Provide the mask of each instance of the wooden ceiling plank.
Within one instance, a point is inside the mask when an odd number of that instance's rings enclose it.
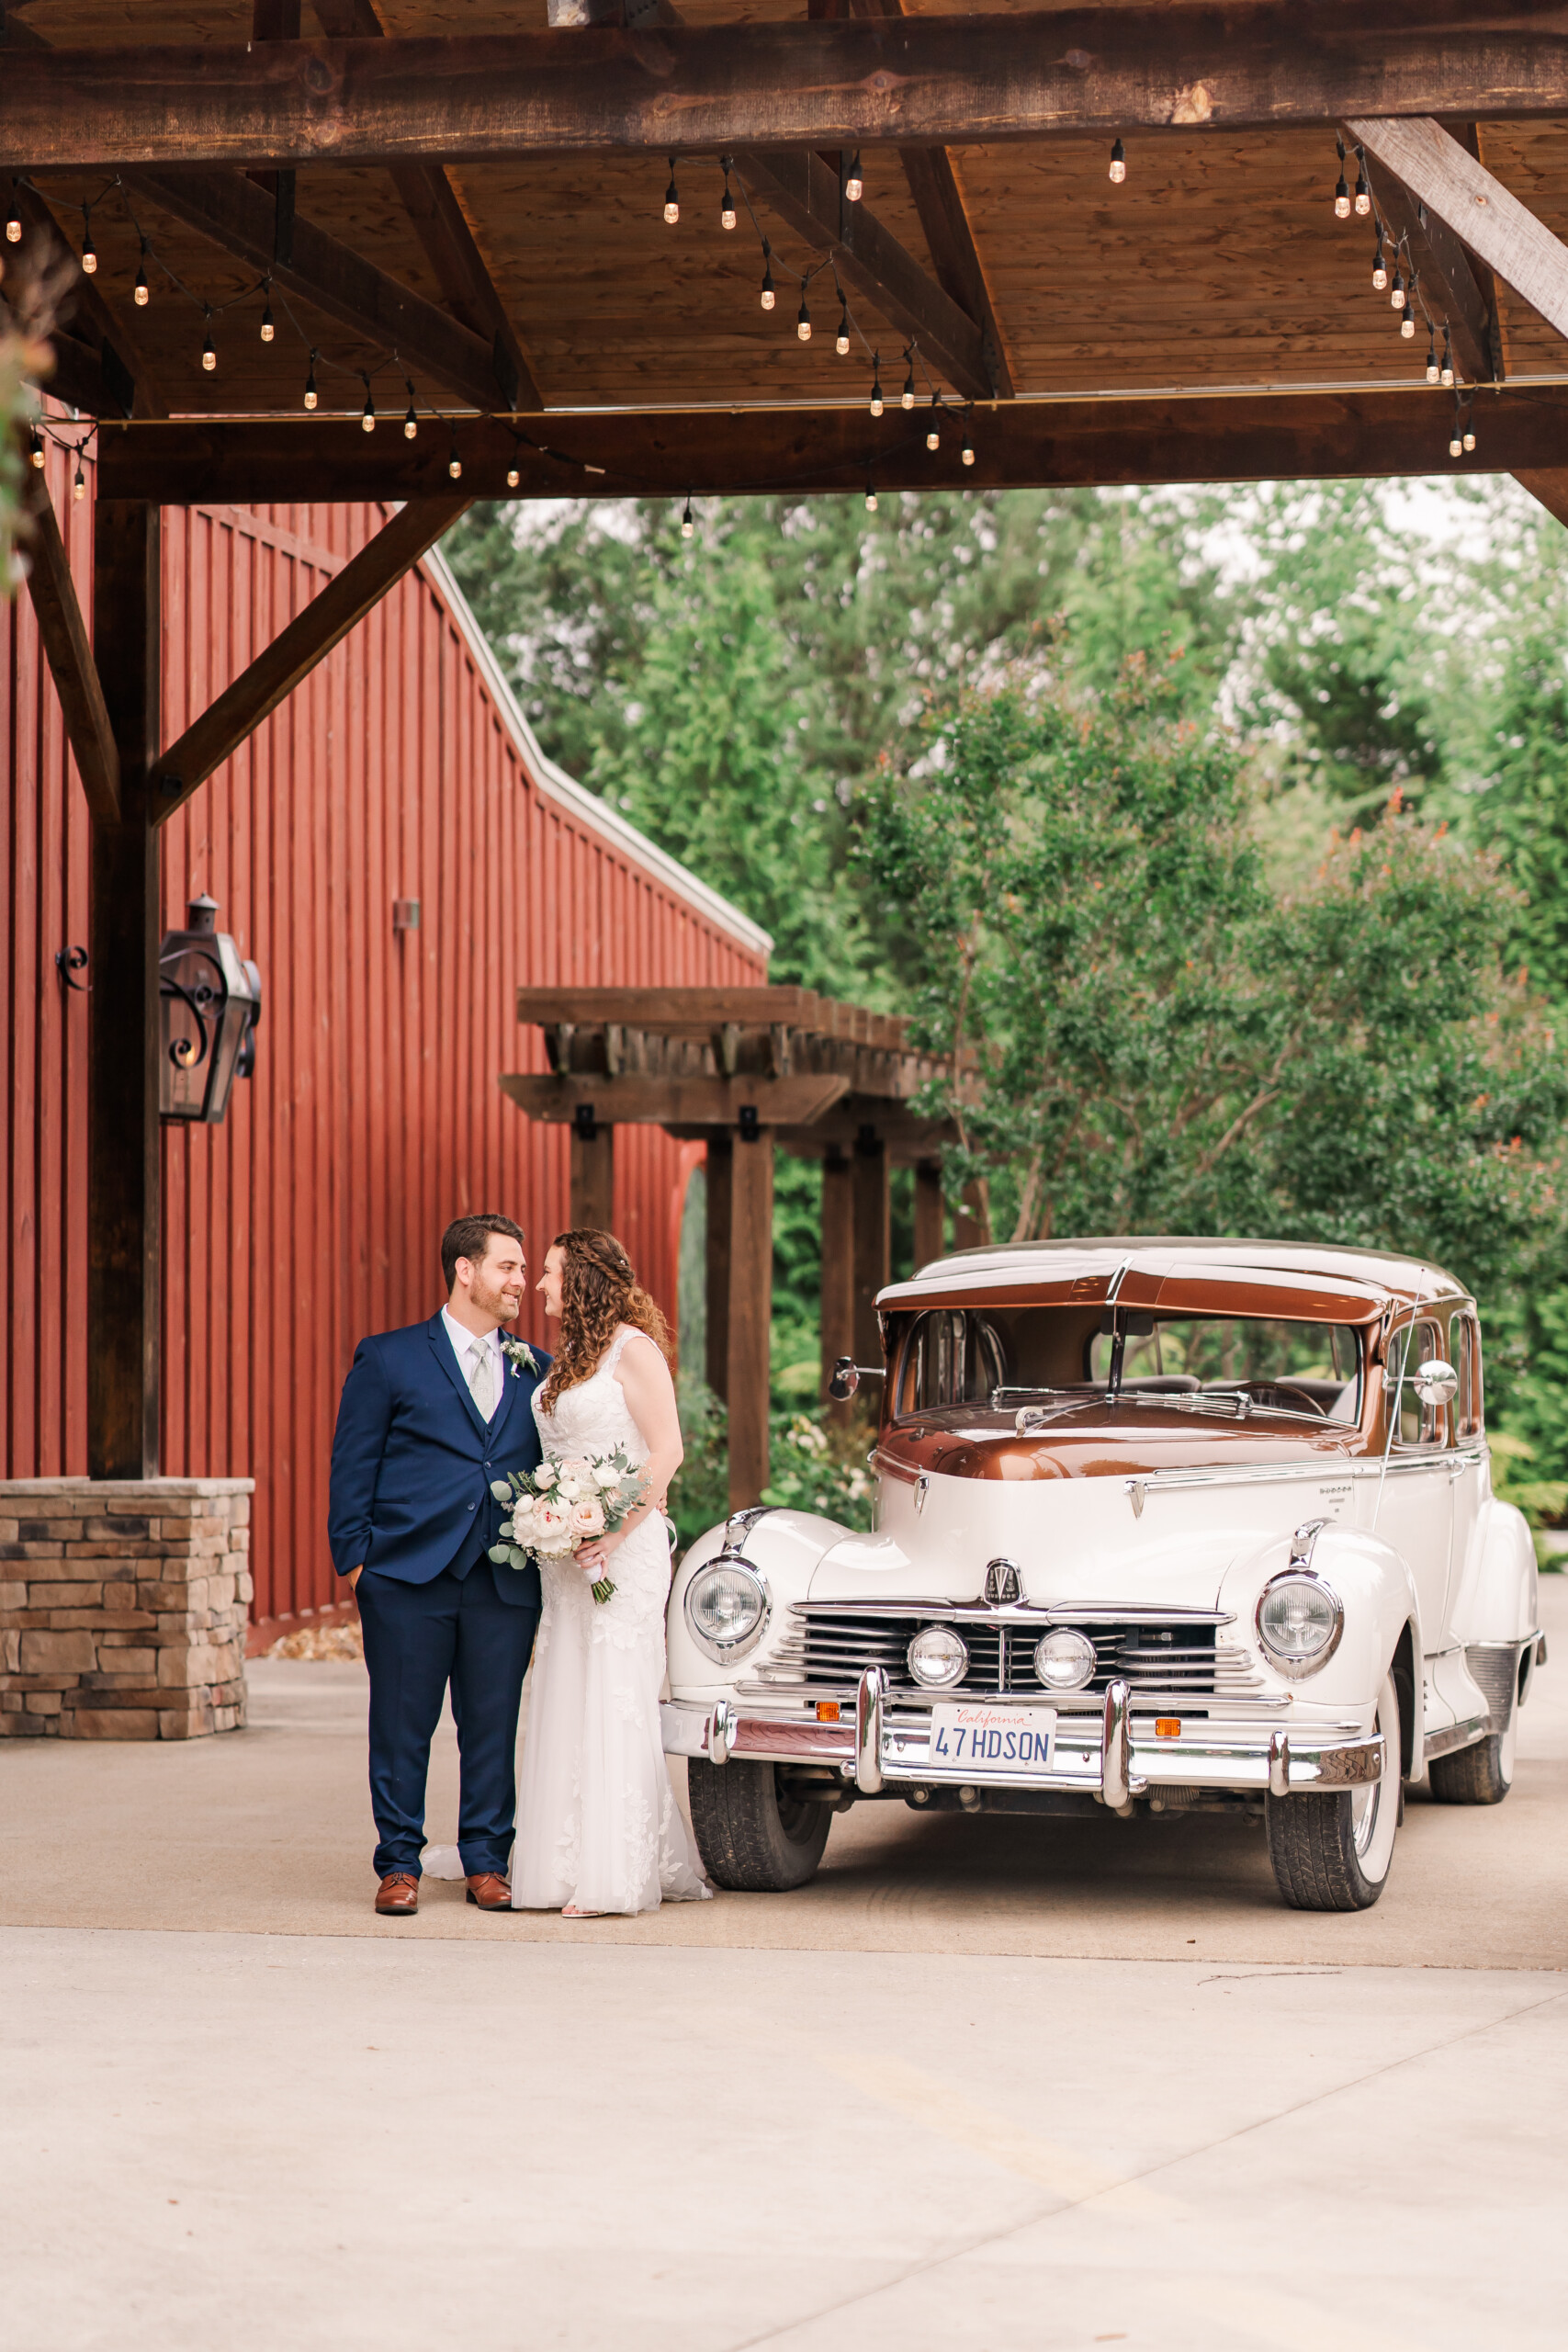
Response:
[[[118,748],[66,551],[43,474],[29,468],[26,509],[29,526],[28,588],[90,814],[96,822],[117,823],[120,813],[120,772]]]
[[[408,503],[352,559],[162,756],[158,763],[157,825],[166,821],[387,594],[473,502],[470,497],[453,494]]]
[[[944,146],[1100,135],[1218,132],[1402,116],[1499,120],[1568,113],[1568,50],[1553,10],[1532,18],[1509,0],[1388,0],[1377,9],[1340,0],[1290,13],[1275,0],[1236,0],[1233,6],[1123,8],[647,28],[239,44],[125,45],[9,53],[0,103],[0,168],[118,167],[203,162],[254,166],[502,159],[548,152]]]
[[[1348,119],[1350,134],[1392,172],[1459,239],[1472,248],[1498,277],[1539,312],[1562,335],[1568,338],[1568,248],[1436,119]]]
[[[464,325],[491,340],[495,377],[506,408],[538,410],[546,405],[526,351],[479,250],[448,174],[439,164],[412,162],[392,166],[390,176],[449,308]],[[383,39],[386,28],[372,0],[313,0],[323,31],[333,38]],[[257,0],[257,6],[273,5],[275,0]]]

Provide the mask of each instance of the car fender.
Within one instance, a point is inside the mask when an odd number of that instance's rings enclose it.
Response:
[[[1453,1639],[1465,1645],[1523,1641],[1539,1628],[1539,1574],[1533,1539],[1527,1522],[1517,1507],[1491,1497],[1482,1504],[1468,1555],[1461,1569],[1450,1623]]]
[[[806,1598],[813,1575],[824,1554],[851,1532],[839,1523],[815,1513],[772,1508],[752,1521],[731,1547],[761,1577],[769,1596],[769,1615],[761,1639],[728,1664],[714,1660],[694,1640],[685,1613],[685,1595],[694,1577],[726,1547],[726,1523],[711,1528],[689,1547],[674,1575],[668,1611],[667,1636],[670,1685],[672,1696],[698,1698],[724,1692],[766,1660],[788,1625],[790,1605]]]
[[[1256,1611],[1265,1586],[1290,1566],[1293,1538],[1279,1537],[1231,1568],[1222,1586],[1221,1606],[1235,1614],[1232,1638],[1257,1656],[1272,1689],[1288,1693],[1295,1710],[1309,1720],[1320,1713],[1371,1723],[1382,1683],[1408,1627],[1414,1659],[1422,1657],[1419,1606],[1414,1580],[1403,1556],[1383,1539],[1347,1525],[1331,1524],[1321,1531],[1311,1551],[1310,1567],[1335,1593],[1344,1611],[1343,1632],[1330,1657],[1314,1672],[1295,1679],[1280,1674],[1257,1634]]]

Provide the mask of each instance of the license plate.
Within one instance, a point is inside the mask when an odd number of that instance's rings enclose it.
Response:
[[[957,1703],[935,1706],[932,1711],[930,1755],[931,1765],[1010,1777],[1046,1773],[1051,1770],[1057,1711],[1045,1707],[1022,1708]]]

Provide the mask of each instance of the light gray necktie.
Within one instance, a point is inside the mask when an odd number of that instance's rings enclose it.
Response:
[[[470,1345],[468,1381],[472,1396],[482,1419],[488,1422],[491,1413],[493,1402],[493,1385],[491,1351],[482,1339],[474,1340]]]

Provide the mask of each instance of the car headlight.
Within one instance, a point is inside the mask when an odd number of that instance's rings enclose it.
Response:
[[[686,1589],[684,1606],[688,1625],[699,1646],[713,1659],[725,1664],[745,1654],[759,1640],[769,1616],[770,1598],[767,1585],[757,1570],[739,1557],[722,1554],[697,1572]]]
[[[1093,1677],[1097,1662],[1095,1647],[1086,1635],[1071,1628],[1051,1630],[1039,1641],[1034,1651],[1035,1674],[1043,1688],[1056,1691],[1071,1691],[1085,1688]]]
[[[1260,1645],[1277,1669],[1288,1678],[1300,1678],[1319,1669],[1334,1653],[1343,1632],[1344,1608],[1331,1588],[1318,1576],[1294,1568],[1271,1579],[1260,1595],[1256,1612],[1256,1627]]]
[[[907,1650],[907,1662],[914,1680],[929,1689],[950,1689],[961,1683],[969,1665],[969,1653],[964,1640],[949,1627],[932,1625],[922,1628],[911,1638]]]

